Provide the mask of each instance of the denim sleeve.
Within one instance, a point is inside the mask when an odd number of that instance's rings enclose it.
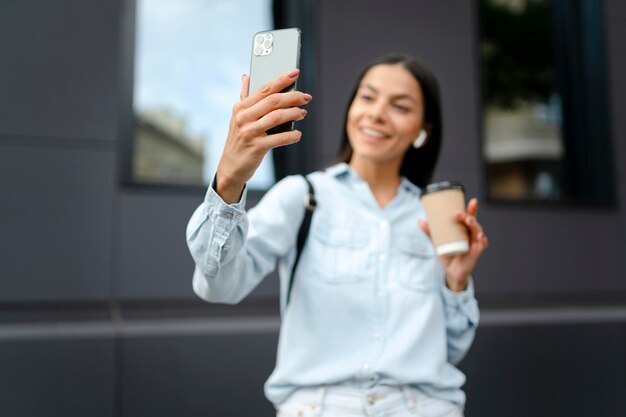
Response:
[[[233,304],[240,302],[246,296],[260,283],[262,279],[274,270],[278,259],[288,254],[293,248],[298,227],[304,213],[303,200],[306,189],[304,181],[297,177],[287,177],[273,187],[254,208],[246,212],[244,207],[248,189],[245,189],[240,202],[230,205],[225,203],[215,191],[212,184],[208,189],[204,202],[195,210],[188,224],[186,233],[188,247],[195,263],[193,278],[193,289],[198,296],[206,301]]]
[[[449,362],[456,365],[461,361],[468,351],[474,339],[476,328],[479,322],[479,314],[478,303],[474,295],[474,288],[473,279],[470,279],[468,286],[463,292],[453,292],[444,285],[442,285],[442,295],[444,302],[445,310],[447,341],[447,354]]]

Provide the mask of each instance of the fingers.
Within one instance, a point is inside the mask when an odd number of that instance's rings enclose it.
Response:
[[[476,256],[478,256],[487,248],[489,243],[486,235],[482,227],[474,215],[469,214],[469,213],[458,213],[457,219],[460,221],[468,228],[470,244],[471,251],[475,253]],[[477,208],[474,206],[474,210]]]
[[[262,87],[248,96],[250,78],[245,74],[242,79],[241,101],[235,104],[231,121],[236,129],[248,137],[266,137],[265,132],[274,127],[287,122],[302,120],[308,112],[297,107],[309,103],[312,99],[311,95],[298,91],[279,93],[286,87],[292,84],[299,75],[299,70],[292,70]]]
[[[240,100],[242,100],[248,97],[249,89],[249,85],[250,79],[248,75],[244,74],[242,76],[242,87],[240,95]]]
[[[292,130],[294,131],[285,132],[274,134],[267,136],[265,142],[264,140],[264,145],[269,148],[274,148],[289,145],[300,141],[302,134],[299,130]]]
[[[475,218],[477,215],[478,206],[478,202],[477,198],[473,198],[468,202],[467,209],[467,213],[474,216]]]
[[[467,227],[469,234],[470,244],[481,252],[486,249],[489,244],[489,242],[482,227],[476,218],[478,211],[478,199],[472,198],[467,204],[467,212],[463,213],[458,213],[457,219]]]
[[[291,121],[298,121],[303,119],[307,115],[307,111],[296,107],[291,108],[275,110],[262,117],[255,125],[255,129],[259,129],[260,132],[264,132],[272,128]]]
[[[251,107],[242,111],[240,117],[242,122],[255,121],[267,115],[271,112],[278,109],[301,106],[309,103],[312,99],[311,95],[297,91],[294,91],[286,93],[277,93],[266,97]]]
[[[457,219],[465,225],[468,229],[472,238],[482,231],[482,227],[476,219],[476,217],[468,213],[457,213]]]
[[[246,96],[240,103],[243,108],[248,108],[262,100],[264,98],[274,93],[278,93],[295,82],[299,75],[299,69],[294,69],[285,73],[276,79],[262,86],[257,90]]]

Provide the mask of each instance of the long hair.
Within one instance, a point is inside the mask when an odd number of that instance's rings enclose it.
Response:
[[[424,101],[424,124],[429,124],[431,128],[425,145],[417,149],[411,146],[406,152],[401,166],[400,173],[417,186],[421,188],[425,187],[431,180],[438,158],[441,145],[442,129],[441,104],[438,83],[432,71],[412,56],[404,54],[392,54],[379,57],[366,66],[357,79],[348,102],[344,118],[342,141],[336,162],[349,162],[352,156],[353,150],[348,139],[347,126],[348,113],[361,82],[366,73],[373,67],[377,65],[389,65],[400,64],[416,79],[421,88]]]

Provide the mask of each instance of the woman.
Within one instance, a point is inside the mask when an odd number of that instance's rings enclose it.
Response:
[[[276,366],[265,387],[266,396],[277,406],[279,416],[391,415],[461,416],[465,400],[461,387],[466,377],[454,366],[471,346],[479,316],[470,275],[480,255],[487,248],[487,239],[476,219],[477,201],[472,198],[465,213],[458,213],[458,221],[466,225],[471,236],[469,253],[436,259],[419,197],[434,170],[441,142],[441,118],[437,82],[429,70],[408,55],[394,55],[380,58],[367,67],[358,79],[346,114],[343,146],[338,164],[308,176],[315,187],[317,206],[296,272],[288,306],[286,302],[287,283],[294,261],[296,236],[304,214],[303,199],[308,191],[305,181],[299,176],[288,177],[277,183],[254,209],[245,212],[245,184],[270,148],[297,142],[302,134],[296,131],[267,136],[267,129],[285,122],[304,118],[307,112],[299,107],[311,101],[311,96],[301,92],[279,93],[300,75],[296,69],[247,96],[248,77],[243,77],[241,101],[234,106],[228,138],[214,179],[204,201],[191,218],[187,231],[188,245],[196,264],[193,280],[194,292],[209,302],[239,303],[278,264],[281,287],[281,326]]]

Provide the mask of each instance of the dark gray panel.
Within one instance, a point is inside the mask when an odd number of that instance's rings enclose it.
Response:
[[[82,150],[24,148],[0,145],[0,262],[0,301],[72,299],[109,299],[110,289],[111,237],[113,184],[115,158],[112,152],[99,152]]]
[[[118,210],[119,232],[116,238],[116,279],[114,291],[119,298],[180,298],[193,297],[191,282],[193,270],[193,261],[187,249],[185,235],[186,225],[196,205],[202,201],[202,196],[188,197],[177,195],[167,195],[123,192],[119,199],[120,203]]]
[[[193,417],[220,416],[224,417],[257,416],[275,416],[275,411],[263,394],[263,384],[274,367],[277,334],[257,334],[253,335],[220,335],[192,337],[129,339],[124,342],[124,368],[122,417],[142,416],[163,417],[178,416]]]
[[[185,233],[187,224],[193,212],[203,199],[201,192],[196,196],[167,195],[148,192],[131,194],[125,191],[120,197],[119,234],[116,238],[117,258],[115,293],[117,297],[124,299],[153,298],[195,298],[191,286],[194,264],[187,247]],[[278,279],[272,276],[263,281],[251,297],[278,295]]]
[[[626,416],[626,386],[624,328],[622,324],[599,324],[595,325],[582,325],[503,327],[479,328],[474,345],[461,367],[467,376],[466,392],[468,399],[466,413],[467,417],[487,416],[605,417]]]
[[[619,268],[620,257],[619,234],[615,226],[624,220],[613,210],[599,209],[593,210],[524,208],[506,205],[502,207],[488,205],[483,202],[483,208],[479,210],[483,225],[490,240],[490,247],[478,264],[475,274],[479,292],[488,294],[499,293],[527,293],[538,292],[567,294],[585,292],[590,294],[605,291],[626,290],[626,283]]]
[[[15,417],[57,417],[114,416],[114,382],[116,369],[114,361],[114,344],[112,340],[61,340],[55,341],[0,342],[0,415]]]
[[[605,15],[611,18],[626,20],[626,3],[621,0],[603,0],[605,11]]]
[[[115,139],[117,135],[118,84],[119,1],[77,0],[67,0],[51,2],[43,0],[3,1],[0,16],[0,54],[2,60],[0,74],[0,134],[53,136],[100,139]]]

